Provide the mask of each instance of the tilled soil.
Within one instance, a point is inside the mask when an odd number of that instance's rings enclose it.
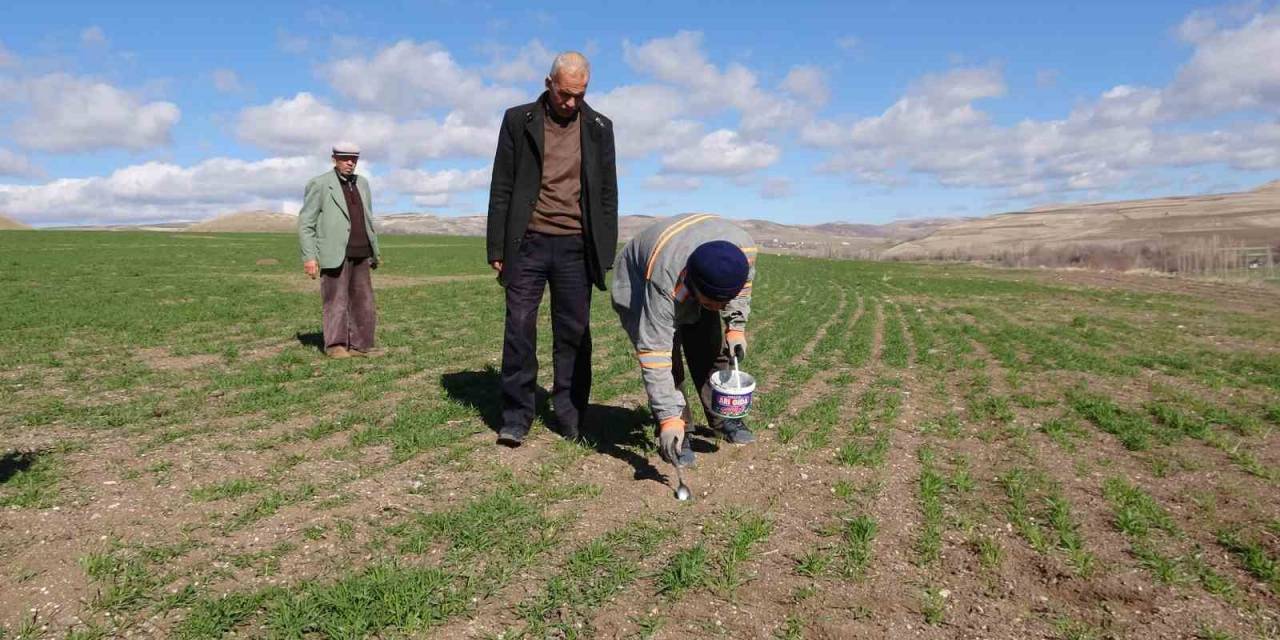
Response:
[[[363,412],[338,404],[323,412],[274,416],[270,405],[239,413],[230,407],[257,388],[203,398],[192,423],[149,428],[145,416],[94,430],[59,418],[29,429],[8,429],[9,447],[57,460],[57,495],[46,502],[0,510],[0,553],[7,578],[0,586],[0,621],[20,637],[59,637],[73,631],[111,637],[169,637],[183,633],[194,603],[227,594],[325,584],[400,553],[393,528],[420,516],[465,508],[503,482],[517,481],[556,525],[554,545],[461,611],[432,626],[382,629],[384,636],[456,638],[518,637],[531,621],[522,605],[542,594],[576,548],[640,521],[661,522],[671,532],[614,592],[583,611],[566,601],[556,615],[573,623],[545,637],[656,638],[890,637],[953,638],[1113,637],[1118,638],[1275,637],[1279,586],[1253,574],[1218,541],[1224,528],[1245,529],[1274,560],[1279,552],[1275,425],[1257,417],[1260,431],[1230,442],[1252,452],[1262,471],[1247,472],[1229,449],[1186,438],[1141,451],[1126,449],[1115,436],[1071,412],[1067,389],[1103,391],[1124,407],[1143,407],[1158,383],[1204,398],[1216,397],[1206,382],[1174,372],[1150,372],[1125,380],[1090,371],[1064,371],[1038,364],[1019,346],[1016,371],[1003,365],[981,323],[940,313],[970,301],[850,278],[803,289],[837,297],[792,361],[745,362],[761,381],[759,394],[784,398],[775,414],[756,416],[757,443],[735,447],[704,431],[694,436],[699,463],[685,475],[695,495],[687,504],[672,499],[673,477],[647,444],[652,427],[629,418],[644,399],[636,388],[597,407],[604,420],[582,446],[563,442],[540,421],[525,446],[497,448],[483,407],[446,405],[443,379],[492,365],[492,354],[471,351],[466,327],[431,340],[443,356],[434,366],[407,368],[381,396],[361,399]],[[1138,556],[1103,488],[1114,477],[1137,486],[1165,509],[1180,533],[1163,552],[1194,556],[1231,586],[1215,594],[1192,580],[1161,582]],[[1187,296],[1191,307],[1219,306],[1243,314],[1270,314],[1280,302],[1252,288],[1072,271],[1044,276],[1067,291],[1106,288]],[[1081,572],[1053,536],[1054,522],[1033,516],[1051,542],[1038,549],[1014,524],[1003,478],[1015,469],[1033,473],[1066,504],[1092,568]],[[678,551],[704,545],[709,576],[725,566],[734,518],[744,513],[765,517],[770,529],[737,560],[738,581],[729,587],[698,579],[680,593],[664,591],[664,576]],[[312,379],[262,382],[296,392],[337,374],[376,377],[411,347],[397,345],[362,363],[336,365],[301,345],[266,345],[240,363],[300,359],[314,367]],[[933,332],[959,326],[969,349],[961,354],[936,336],[930,363],[920,360],[924,336],[905,333],[906,366],[886,363],[886,320],[920,312]],[[966,469],[971,483],[943,488],[940,554],[933,560],[921,553],[923,455],[947,477]],[[143,368],[171,376],[235,368],[210,354],[177,356],[162,348],[136,354]],[[844,364],[843,349],[821,354],[818,343],[849,331],[864,313],[876,319],[867,364]],[[439,445],[373,438],[413,412],[439,410]],[[875,523],[865,568],[846,570],[846,529],[857,518]],[[137,559],[147,572],[130,582],[88,574],[93,557]],[[1062,322],[1033,306],[1006,305],[993,317],[1029,331]],[[837,417],[816,417],[783,443],[781,431],[832,392],[842,396]],[[1258,410],[1277,399],[1273,387],[1243,388],[1232,410]],[[881,434],[888,440],[882,459],[841,462],[841,446],[869,446]],[[1219,342],[1187,337],[1232,353],[1276,348],[1264,339],[1237,336]],[[238,637],[270,636],[262,610],[230,625]],[[760,308],[753,345],[792,329]],[[1069,417],[1079,429],[1068,448],[1045,431],[1044,424]],[[591,487],[590,492],[545,499],[538,492],[557,487]],[[448,545],[438,546],[406,563],[442,563]],[[809,372],[802,384],[779,378],[790,366]],[[447,282],[403,280],[394,287],[444,286]],[[993,562],[978,548],[981,540],[999,550]],[[1009,407],[1005,415],[985,411],[983,401]],[[240,494],[227,482],[238,478],[253,483]],[[123,389],[116,400],[137,399],[144,391]],[[1021,395],[1044,399],[1043,403],[1009,401]],[[119,592],[136,588],[122,605]]]

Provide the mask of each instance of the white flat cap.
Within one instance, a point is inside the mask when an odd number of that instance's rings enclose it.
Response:
[[[337,143],[332,146],[332,156],[344,156],[359,157],[360,153],[360,149],[358,145],[352,142],[345,141]]]

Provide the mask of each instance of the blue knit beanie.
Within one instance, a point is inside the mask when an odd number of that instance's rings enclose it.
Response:
[[[729,241],[717,240],[699,245],[689,257],[687,264],[686,278],[698,292],[713,300],[726,302],[735,298],[745,285],[749,274],[749,266],[746,256],[739,247]]]

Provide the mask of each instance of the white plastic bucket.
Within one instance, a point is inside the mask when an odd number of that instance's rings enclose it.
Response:
[[[718,417],[732,419],[745,417],[749,411],[756,382],[753,376],[747,373],[732,369],[714,372],[709,380],[712,391],[712,401],[711,412]]]

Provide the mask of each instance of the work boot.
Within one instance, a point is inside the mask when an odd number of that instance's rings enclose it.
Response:
[[[512,448],[518,447],[523,443],[529,429],[512,426],[504,426],[499,432],[496,443]]]
[[[352,354],[347,349],[347,348],[341,345],[336,345],[326,349],[325,352],[328,357],[336,359],[344,359],[352,357]]]
[[[741,419],[724,419],[718,428],[713,428],[717,435],[732,444],[746,444],[754,442],[756,438],[753,433],[749,430]]]

